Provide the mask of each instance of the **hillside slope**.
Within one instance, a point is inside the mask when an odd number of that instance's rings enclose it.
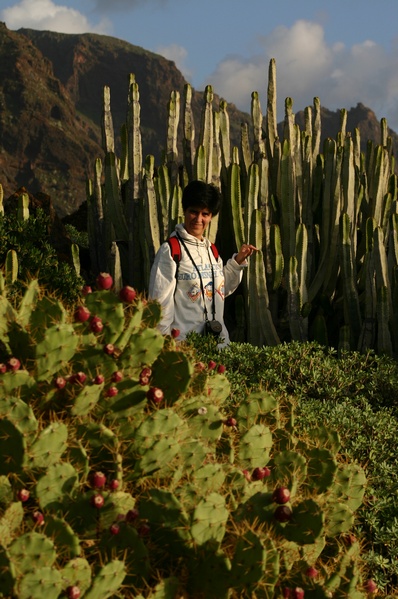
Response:
[[[133,74],[139,86],[140,96],[143,155],[153,154],[158,164],[166,140],[167,106],[171,91],[179,91],[182,97],[186,81],[173,62],[137,46],[108,36],[93,34],[64,34],[26,29],[11,32],[4,23],[0,23],[0,180],[6,198],[22,185],[32,194],[43,192],[50,195],[59,216],[71,214],[84,202],[87,177],[92,177],[95,158],[103,156],[100,125],[101,121],[103,88],[106,84],[111,89],[111,106],[116,136],[126,116],[129,74]],[[347,130],[360,126],[363,143],[369,138],[380,144],[380,125],[371,109],[359,105],[349,110]],[[231,139],[234,146],[239,143],[241,122],[250,122],[249,115],[228,104],[231,127]],[[334,137],[339,129],[339,113],[322,108],[322,137]],[[193,105],[196,133],[200,126],[203,91],[193,90]],[[398,136],[391,131],[396,155],[398,152]],[[302,128],[303,113],[297,113],[296,119]],[[219,98],[215,95],[214,105],[217,110]]]

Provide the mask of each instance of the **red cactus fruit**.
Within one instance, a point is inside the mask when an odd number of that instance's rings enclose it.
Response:
[[[20,361],[16,357],[13,357],[9,358],[6,364],[7,370],[10,371],[16,371],[20,369],[21,365]]]
[[[104,383],[105,379],[104,375],[100,374],[97,374],[94,378],[92,382],[93,382],[93,384],[99,385]]]
[[[105,501],[104,497],[100,494],[96,494],[91,497],[91,505],[97,509],[101,509],[104,505]]]
[[[91,314],[89,310],[86,306],[82,305],[78,306],[74,313],[74,318],[76,322],[85,322],[90,318]]]
[[[138,533],[140,537],[145,537],[149,535],[150,531],[150,527],[148,524],[144,523],[140,525],[138,529]]]
[[[108,355],[113,355],[115,352],[115,347],[113,344],[109,343],[105,345],[104,346],[104,352]]]
[[[100,317],[94,316],[93,318],[92,316],[90,323],[90,327],[91,331],[95,333],[99,333],[102,332],[104,326],[102,321]]]
[[[278,522],[283,523],[288,522],[292,517],[292,512],[291,508],[285,505],[279,505],[276,509],[274,513],[274,517]]]
[[[19,501],[24,502],[28,501],[30,494],[29,490],[28,490],[24,488],[19,490],[17,496],[19,500]]]
[[[109,484],[109,488],[112,490],[116,490],[118,489],[120,484],[118,480],[116,479],[112,479]]]
[[[139,516],[139,512],[136,508],[132,508],[126,513],[126,517],[125,517],[127,522],[132,522],[136,520]]]
[[[147,392],[146,396],[148,400],[152,401],[157,404],[161,403],[164,399],[164,395],[163,391],[159,388],[155,387],[151,387]]]
[[[124,302],[125,303],[130,303],[134,301],[137,295],[136,291],[133,287],[126,285],[128,286],[125,286],[120,290],[119,295],[120,300]]]
[[[272,500],[276,503],[279,504],[283,504],[287,503],[290,499],[290,492],[288,488],[283,486],[275,489],[272,496]]]
[[[304,590],[300,587],[295,587],[292,591],[292,599],[304,599],[305,594]]]
[[[101,488],[105,486],[106,482],[106,477],[104,473],[100,471],[96,471],[92,476],[92,486],[95,488]]]
[[[348,534],[348,535],[344,537],[344,539],[345,543],[349,546],[352,546],[356,541],[357,543],[357,539],[355,535],[351,533]]]
[[[97,287],[101,290],[108,290],[112,287],[113,283],[113,281],[112,276],[108,273],[100,272],[96,280]]]
[[[6,364],[2,363],[0,363],[0,374],[4,374],[7,370],[7,368]]]
[[[82,288],[82,293],[85,297],[86,296],[91,293],[92,293],[92,289],[91,286],[87,285],[84,285]]]
[[[67,587],[66,592],[67,598],[70,599],[78,599],[81,597],[81,593],[80,588],[76,585],[71,586]]]
[[[151,377],[152,375],[152,369],[149,367],[145,367],[141,370],[140,375],[140,377]]]
[[[112,382],[116,382],[115,383],[119,382],[123,380],[123,373],[120,371],[116,371],[112,374],[111,378]]]
[[[205,370],[206,366],[202,361],[200,361],[195,364],[195,369],[200,372]]]
[[[217,367],[217,371],[219,374],[223,374],[226,370],[226,369],[225,365],[221,364]]]
[[[365,584],[365,589],[367,593],[376,593],[378,589],[378,588],[374,580],[372,579],[368,579]]]
[[[314,579],[318,577],[319,573],[319,572],[315,567],[311,566],[309,567],[308,567],[305,573],[309,578],[313,578]]]
[[[171,335],[174,339],[179,337],[180,333],[180,330],[176,328],[172,328],[171,331]]]
[[[246,479],[246,480],[250,482],[251,480],[251,476],[250,472],[246,469],[242,470],[243,473]]]
[[[32,513],[32,517],[35,523],[35,524],[40,526],[44,524],[44,516],[42,512],[37,510]]]
[[[253,470],[252,477],[252,479],[256,481],[261,480],[269,476],[271,472],[270,472],[269,468],[265,467],[258,467]]]
[[[119,524],[115,523],[114,523],[110,526],[109,530],[110,534],[115,535],[119,534],[120,530],[120,528]]]
[[[83,385],[85,382],[87,378],[87,376],[84,372],[80,371],[78,372],[73,374],[69,379],[70,382],[75,384],[79,384]]]
[[[115,397],[118,393],[118,389],[116,386],[112,386],[108,388],[105,393],[106,397]]]
[[[282,590],[282,595],[284,599],[290,599],[292,596],[292,589],[291,589],[288,587],[284,587]]]
[[[225,425],[231,427],[236,427],[237,425],[237,421],[236,419],[232,417],[228,417],[224,422]]]
[[[213,370],[217,365],[215,361],[211,360],[208,363],[208,368],[209,370]]]
[[[149,384],[150,380],[150,378],[152,375],[152,369],[149,367],[144,367],[140,373],[139,377],[139,381],[140,385],[144,386]]]
[[[58,389],[62,389],[66,386],[66,382],[67,382],[65,378],[61,376],[59,376],[54,379],[54,386]]]

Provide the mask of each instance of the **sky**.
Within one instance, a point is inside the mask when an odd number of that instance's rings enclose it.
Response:
[[[355,107],[359,101],[374,111],[378,119],[386,118],[389,126],[398,133],[398,0],[68,0],[0,0],[0,19],[12,30],[28,28],[69,33],[93,32],[112,36],[173,60],[188,82],[199,91],[212,84],[213,91],[242,110],[250,112],[251,92],[258,92],[263,113],[266,108],[269,60],[275,57],[277,75],[278,121],[283,120],[285,97],[292,97],[294,113],[312,104],[314,97],[319,97],[322,105],[331,110]]]

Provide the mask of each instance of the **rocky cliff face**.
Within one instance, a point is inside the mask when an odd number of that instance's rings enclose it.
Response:
[[[6,196],[12,193],[18,186],[24,186],[33,193],[41,190],[46,191],[54,198],[54,204],[65,212],[76,207],[84,198],[85,178],[90,169],[93,158],[100,153],[99,130],[85,116],[79,113],[70,94],[54,74],[52,63],[45,57],[29,38],[22,34],[8,31],[3,24],[0,28],[0,179]]]
[[[111,37],[92,34],[73,35],[26,29],[11,32],[4,23],[0,23],[0,179],[6,198],[23,185],[32,195],[41,192],[50,195],[58,214],[62,216],[73,213],[84,201],[87,177],[92,177],[95,158],[103,156],[100,125],[101,121],[103,86],[108,85],[111,91],[111,106],[116,136],[126,116],[129,74],[134,74],[140,93],[143,155],[154,154],[157,164],[166,140],[167,106],[171,91],[180,91],[181,97],[186,82],[173,62],[138,47]],[[357,125],[354,118],[361,118],[365,137],[380,141],[380,126],[371,110],[364,108],[350,121],[358,107],[350,111],[347,130]],[[228,110],[230,118],[232,143],[238,145],[241,122],[250,122],[250,117],[230,103]],[[326,110],[322,124],[324,136],[334,136],[339,128],[339,115]],[[203,92],[194,91],[192,104],[197,131],[199,129]],[[215,95],[215,108],[219,100]]]

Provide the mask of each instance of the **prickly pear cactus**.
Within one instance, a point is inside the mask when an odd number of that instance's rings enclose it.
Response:
[[[12,304],[5,291],[0,297],[1,323],[0,393],[0,596],[26,598],[84,597],[90,599],[115,596],[136,597],[290,597],[301,596],[317,598],[367,596],[362,589],[360,547],[350,532],[367,483],[360,467],[339,460],[339,436],[319,428],[304,440],[295,435],[293,407],[258,389],[232,411],[228,379],[222,365],[197,363],[191,350],[158,332],[159,307],[136,295],[134,290],[114,292],[111,278],[102,275],[99,289],[82,297],[81,303],[69,312],[32,281],[19,305]]]

